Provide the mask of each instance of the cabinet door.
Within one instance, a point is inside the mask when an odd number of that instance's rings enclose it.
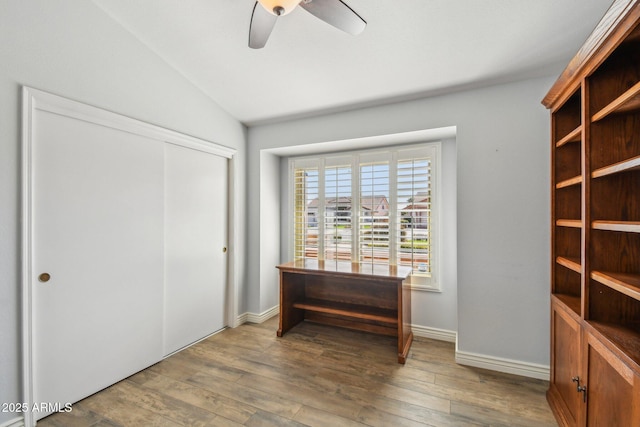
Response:
[[[633,370],[591,334],[585,334],[586,341],[585,358],[588,365],[587,390],[587,426],[626,427],[639,425],[640,415],[640,378]]]
[[[568,426],[576,426],[580,417],[578,412],[582,409],[581,402],[581,396],[577,390],[577,383],[572,380],[580,375],[580,326],[578,320],[574,318],[555,300],[552,304],[552,314],[551,333],[552,337],[551,372],[551,383],[549,393],[550,404],[555,407]]]

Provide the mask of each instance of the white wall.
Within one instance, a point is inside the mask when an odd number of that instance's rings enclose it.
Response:
[[[456,126],[457,214],[457,235],[444,238],[457,239],[457,315],[458,349],[464,352],[534,364],[548,365],[549,361],[549,130],[549,115],[540,102],[555,78],[546,77],[395,104],[249,128],[249,169],[258,172],[261,150],[427,129]],[[248,200],[257,200],[260,196],[259,172],[248,177]],[[414,304],[435,305],[439,294],[423,293]],[[426,328],[452,324],[437,316],[423,318]],[[248,302],[252,306],[260,306],[256,293],[250,293]],[[249,224],[259,224],[257,211],[249,214]],[[250,273],[255,281],[260,281],[259,271],[250,265]],[[256,225],[251,234],[260,233]]]
[[[277,155],[262,151],[260,161],[260,201],[259,205],[260,219],[260,234],[255,237],[260,239],[260,245],[259,262],[261,267],[259,284],[260,302],[258,314],[262,313],[279,304],[279,274],[275,266],[280,263],[279,249],[280,235],[280,217],[287,212],[282,210],[279,202],[281,195],[279,182],[280,176],[280,160]],[[258,261],[254,257],[251,261]]]
[[[457,221],[457,185],[456,138],[442,140],[440,172],[440,207],[439,218],[440,258],[437,262],[439,270],[438,275],[441,291],[437,293],[433,292],[417,291],[412,292],[412,323],[426,328],[440,330],[447,334],[457,331],[457,302],[458,298],[457,281],[457,241],[456,237]],[[429,334],[435,331],[427,331],[423,332]]]
[[[47,91],[227,146],[239,151],[234,165],[235,193],[239,215],[234,226],[240,241],[244,240],[245,223],[246,129],[89,1],[83,0],[2,0],[0,11],[0,141],[0,402],[21,402],[20,331],[20,246],[20,137],[21,115],[20,86],[26,85]],[[244,283],[245,259],[242,248],[236,248],[234,273],[237,283]],[[17,414],[0,413],[0,425]]]

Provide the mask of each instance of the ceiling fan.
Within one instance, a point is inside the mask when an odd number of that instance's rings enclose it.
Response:
[[[298,6],[325,22],[341,30],[353,35],[360,34],[366,26],[366,22],[354,11],[341,0],[257,0],[254,6],[250,27],[249,38],[249,47],[256,49],[264,47],[272,31],[278,17],[288,14]]]

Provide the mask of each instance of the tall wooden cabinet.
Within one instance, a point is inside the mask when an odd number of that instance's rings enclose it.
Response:
[[[543,104],[551,110],[552,170],[551,175],[552,191],[551,366],[551,382],[547,397],[559,423],[564,426],[640,426],[640,0],[616,0],[593,33],[544,98]]]

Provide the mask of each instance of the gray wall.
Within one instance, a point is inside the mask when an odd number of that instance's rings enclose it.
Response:
[[[281,198],[281,189],[279,184],[280,174],[280,158],[273,154],[261,151],[260,166],[261,185],[259,210],[260,214],[260,234],[255,237],[260,239],[260,251],[259,258],[251,258],[251,260],[259,262],[261,267],[259,284],[260,308],[256,313],[261,313],[279,304],[279,275],[275,266],[281,263],[279,255],[280,235],[280,221],[281,215],[286,216],[286,210],[282,210],[279,202]]]
[[[456,126],[457,188],[457,231],[446,238],[457,239],[457,317],[458,349],[464,352],[543,365],[549,364],[549,144],[549,115],[540,102],[555,78],[545,77],[413,101],[249,128],[249,170],[257,172],[248,177],[248,200],[258,200],[260,196],[260,151],[300,145],[451,126]],[[249,218],[252,237],[260,234],[259,211],[250,211]],[[267,309],[254,291],[247,294],[250,309]],[[259,266],[253,263],[249,267],[252,286],[258,287],[261,280]],[[425,318],[425,327],[441,327],[441,320]],[[422,293],[423,303],[438,298],[438,294]],[[249,253],[251,259],[259,260],[259,249]],[[422,308],[414,306],[414,313]]]
[[[236,193],[240,212],[245,212],[245,187],[246,129],[89,1],[83,0],[3,0],[0,9],[0,344],[0,402],[21,402],[20,307],[20,165],[21,85],[27,85],[237,149],[235,169]],[[244,283],[245,257],[241,251],[236,254],[235,275],[238,283]],[[240,240],[244,240],[245,218],[240,213],[237,230],[241,233]],[[15,417],[15,414],[0,413],[0,424]]]

